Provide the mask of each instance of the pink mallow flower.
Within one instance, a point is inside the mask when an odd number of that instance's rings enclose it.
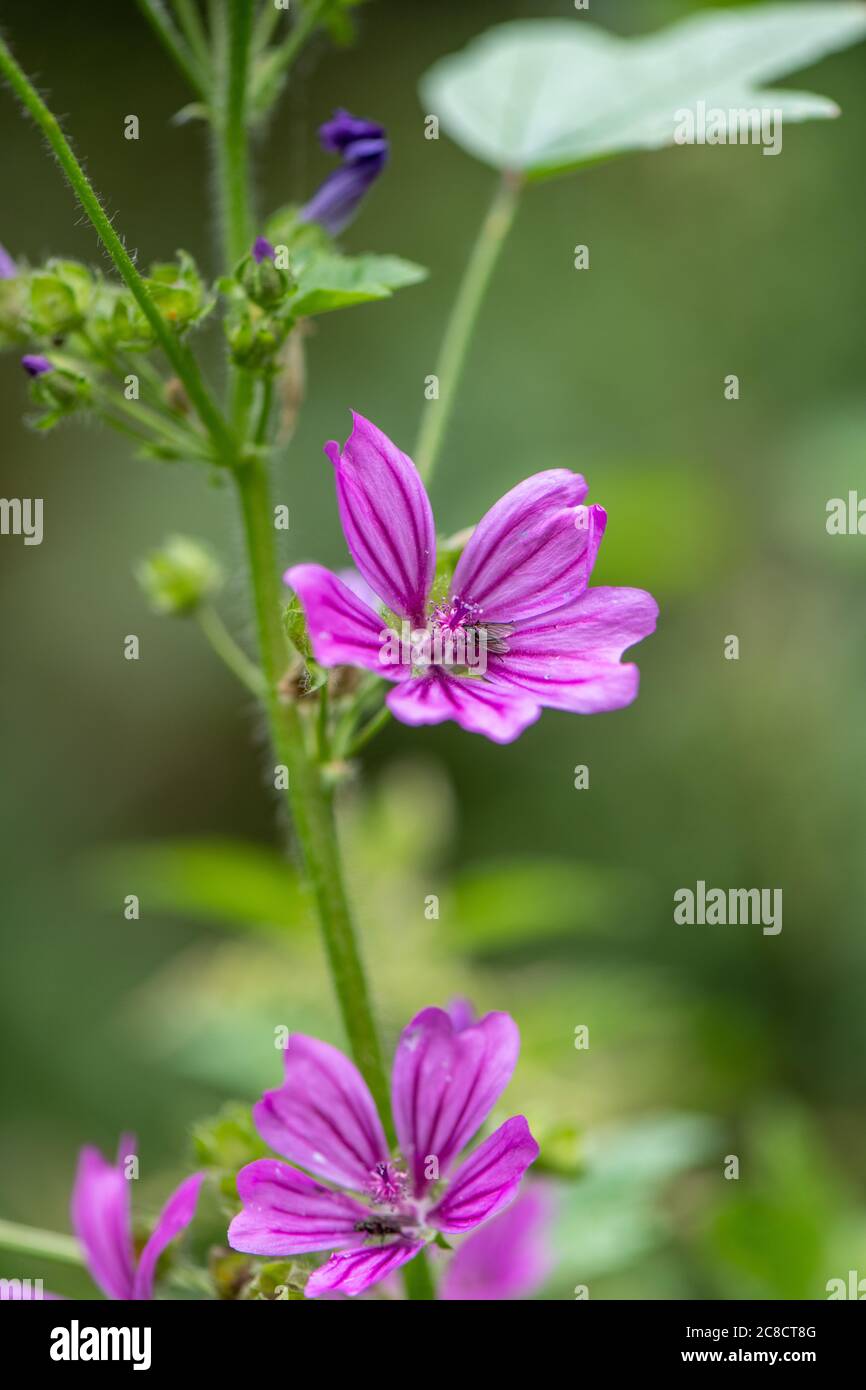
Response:
[[[475,528],[457,564],[447,595],[432,597],[437,554],[433,516],[426,490],[412,461],[371,422],[353,412],[353,430],[343,450],[333,440],[324,447],[335,469],[338,505],[347,545],[364,580],[378,599],[419,641],[396,643],[380,612],[353,593],[335,574],[316,564],[296,564],[284,577],[304,606],[314,658],[323,666],[350,665],[366,668],[395,683],[386,700],[393,715],[411,726],[451,721],[502,744],[512,741],[548,707],[584,714],[612,711],[633,702],[638,690],[638,668],[621,662],[622,652],[654,631],[659,608],[649,593],[629,587],[587,587],[607,518],[603,507],[583,505],[588,489],[583,476],[561,468],[540,472],[519,483],[492,507]]]
[[[392,1103],[400,1156],[391,1154],[373,1098],[355,1065],[330,1044],[295,1033],[288,1041],[283,1086],[266,1093],[252,1111],[261,1138],[298,1168],[269,1158],[253,1162],[238,1172],[237,1187],[244,1208],[229,1226],[228,1242],[237,1251],[275,1258],[321,1251],[335,1251],[305,1286],[308,1298],[332,1293],[356,1295],[392,1274],[439,1235],[463,1234],[493,1217],[514,1199],[524,1173],[537,1156],[538,1147],[523,1116],[511,1117],[455,1168],[457,1158],[481,1126],[509,1082],[520,1050],[517,1025],[506,1013],[490,1013],[475,1024],[458,1028],[446,1012],[433,1006],[420,1012],[405,1028],[397,1045],[392,1074]]]
[[[130,1136],[122,1136],[116,1163],[108,1162],[96,1148],[88,1146],[81,1150],[71,1203],[71,1216],[74,1231],[83,1248],[86,1264],[94,1281],[110,1300],[149,1300],[153,1298],[154,1277],[157,1261],[170,1242],[182,1233],[193,1219],[204,1174],[199,1172],[184,1180],[170,1197],[160,1213],[153,1231],[136,1260],[133,1241],[131,1210],[131,1180],[124,1171],[127,1161],[136,1154],[136,1141]]]

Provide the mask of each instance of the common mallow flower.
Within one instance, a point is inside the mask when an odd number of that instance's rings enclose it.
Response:
[[[133,1242],[130,1193],[131,1181],[125,1174],[125,1165],[135,1154],[136,1144],[132,1136],[122,1136],[116,1162],[110,1164],[96,1148],[88,1146],[81,1151],[71,1202],[72,1225],[84,1252],[86,1264],[94,1281],[110,1300],[150,1300],[153,1296],[154,1273],[158,1259],[170,1242],[183,1232],[193,1219],[204,1174],[199,1172],[184,1180],[170,1197],[161,1212],[152,1233],[136,1259]]]
[[[319,127],[319,137],[324,150],[341,155],[342,164],[328,176],[313,196],[298,212],[300,221],[317,223],[335,237],[352,218],[359,203],[382,171],[388,159],[388,140],[384,128],[377,123],[353,116],[347,111],[340,109],[335,112],[333,118]]]
[[[292,1034],[286,1050],[284,1082],[254,1106],[253,1117],[262,1139],[297,1167],[272,1159],[259,1159],[239,1171],[237,1185],[243,1208],[230,1225],[227,1241],[237,1251],[277,1258],[320,1251],[336,1251],[307,1281],[307,1297],[336,1293],[356,1295],[392,1274],[440,1234],[464,1233],[486,1221],[510,1204],[539,1149],[523,1116],[511,1117],[457,1166],[458,1156],[479,1129],[511,1078],[519,1048],[518,1027],[506,1013],[492,1013],[462,1029],[440,1008],[422,1010],[405,1028],[397,1045],[392,1074],[392,1104],[400,1155],[391,1153],[372,1096],[356,1067],[337,1048],[313,1038]]]
[[[5,279],[14,279],[18,277],[19,273],[17,265],[6,249],[0,243],[0,280]]]
[[[35,378],[51,372],[55,369],[49,359],[41,355],[35,354],[27,354],[21,357],[21,365],[29,377]]]
[[[588,489],[583,476],[564,469],[547,470],[522,481],[496,503],[473,530],[444,595],[434,591],[436,547],[432,508],[415,465],[371,422],[353,412],[353,430],[343,450],[333,440],[324,447],[335,469],[338,506],[348,547],[362,576],[383,607],[398,618],[412,639],[395,644],[396,635],[377,610],[323,566],[297,564],[284,576],[304,607],[314,657],[323,666],[362,666],[395,683],[386,700],[393,715],[411,726],[451,721],[500,743],[509,743],[539,717],[542,706],[585,714],[621,709],[637,696],[638,667],[620,662],[623,651],[654,631],[658,610],[655,600],[641,589],[587,586],[607,519],[603,507],[583,505]]]

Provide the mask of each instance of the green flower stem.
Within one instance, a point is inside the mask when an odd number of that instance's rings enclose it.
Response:
[[[229,273],[249,250],[253,235],[249,167],[249,146],[246,122],[249,64],[252,23],[252,0],[227,0],[227,29],[228,51],[223,74],[225,89],[219,101],[217,114],[216,151],[224,237],[224,259]]]
[[[407,1299],[415,1301],[434,1301],[436,1296],[432,1275],[425,1251],[421,1250],[417,1256],[403,1267],[403,1281]]]
[[[211,436],[221,461],[229,465],[235,461],[237,451],[233,434],[214,402],[203,380],[195,359],[163,318],[77,159],[58,122],[18,64],[5,42],[0,37],[0,71],[45,137],[63,172],[125,283],[136,300],[165,354],[185,388],[192,405]]]
[[[209,605],[205,605],[197,610],[196,616],[202,631],[212,648],[226,666],[257,699],[264,699],[266,694],[266,682],[262,673],[236,642],[216,610]]]
[[[521,183],[518,175],[504,172],[467,263],[447,325],[435,371],[439,384],[439,398],[427,403],[414,453],[414,460],[422,478],[428,483],[432,475],[451,415],[462,370],[481,306],[494,269],[517,210]]]
[[[332,0],[308,0],[299,18],[282,44],[275,48],[269,56],[269,80],[275,80],[279,75],[287,73],[301,50],[321,22]]]
[[[223,233],[223,254],[227,270],[231,272],[250,249],[253,238],[253,220],[247,116],[252,28],[252,6],[249,0],[227,0],[226,17],[219,40],[220,59],[213,126],[215,164]],[[254,382],[249,372],[234,366],[231,371],[231,418],[237,435],[244,436],[252,403]]]
[[[161,0],[138,0],[138,5],[157,37],[183,74],[195,92],[202,100],[207,101],[209,97],[207,82],[199,61],[178,32],[170,16]]]
[[[85,1261],[78,1241],[74,1237],[35,1228],[0,1219],[0,1249],[19,1254],[45,1258],[71,1265],[83,1266]]]
[[[274,381],[272,376],[268,375],[262,380],[257,423],[254,436],[254,441],[258,446],[263,446],[267,443],[274,395]]]
[[[179,23],[200,71],[208,78],[210,74],[210,51],[206,31],[196,4],[194,0],[174,0],[174,7]]]
[[[215,460],[209,449],[206,437],[196,435],[182,425],[174,423],[141,401],[130,402],[120,393],[114,393],[102,386],[93,383],[94,398],[96,405],[107,414],[118,412],[127,417],[131,423],[146,431],[145,440],[150,443],[163,442],[184,458],[197,459],[213,464]]]
[[[331,799],[319,769],[306,750],[304,731],[296,703],[282,689],[291,654],[282,619],[281,594],[267,472],[258,458],[238,470],[235,475],[243,519],[263,671],[266,684],[265,702],[273,746],[278,762],[288,767],[289,803],[308,878],[315,899],[329,964],[350,1045],[356,1062],[370,1088],[393,1144],[389,1095],[375,1023],[344,885]]]
[[[356,756],[381,730],[391,719],[391,711],[384,703],[382,707],[360,731],[354,739],[347,750],[346,757],[350,759]]]
[[[263,3],[256,20],[253,33],[253,52],[258,55],[267,47],[271,40],[278,24],[285,11],[279,9],[270,1],[267,3]]]

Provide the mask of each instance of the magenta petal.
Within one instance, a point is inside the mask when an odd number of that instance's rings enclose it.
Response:
[[[609,711],[628,705],[637,695],[639,679],[637,666],[619,664],[623,651],[654,631],[659,608],[650,594],[637,589],[601,587],[587,591],[573,604],[518,623],[506,640],[506,654],[491,653],[488,659],[488,679],[495,685],[514,692],[523,691],[541,705],[587,714]]]
[[[503,1301],[527,1298],[543,1285],[554,1265],[549,1239],[553,1219],[553,1203],[542,1185],[530,1184],[509,1207],[470,1235],[458,1248],[440,1284],[439,1297],[442,1301]]]
[[[410,1242],[400,1240],[387,1245],[366,1247],[362,1249],[333,1255],[321,1269],[314,1271],[306,1286],[305,1292],[307,1297],[314,1298],[326,1293],[338,1292],[346,1295],[353,1296],[361,1293],[372,1285],[386,1278],[411,1259],[423,1248],[423,1242]]]
[[[322,1185],[298,1170],[276,1160],[262,1159],[247,1165],[237,1175],[237,1186],[244,1208],[230,1223],[227,1242],[235,1250],[270,1257],[282,1257],[301,1253],[361,1246],[368,1237],[358,1226],[370,1217],[370,1210],[347,1195]]]
[[[555,677],[564,658],[618,662],[624,651],[654,632],[658,616],[658,605],[650,594],[638,589],[614,587],[596,587],[586,591],[575,603],[517,623],[514,631],[507,639],[507,655],[503,662],[510,667]]]
[[[158,1259],[168,1245],[188,1227],[194,1217],[204,1173],[197,1173],[184,1180],[169,1198],[162,1210],[155,1226],[140,1255],[134,1283],[133,1299],[148,1300],[153,1298],[154,1275]]]
[[[537,700],[540,706],[586,715],[610,712],[626,707],[636,699],[639,688],[639,669],[636,665],[613,662],[587,662],[577,661],[564,663],[556,678],[516,673],[506,659],[490,662],[489,677],[492,683],[512,693],[521,691]]]
[[[123,1158],[135,1152],[135,1140],[128,1138],[122,1142],[117,1163],[109,1163],[96,1148],[88,1146],[81,1150],[71,1201],[71,1218],[74,1231],[83,1248],[88,1269],[94,1281],[111,1300],[128,1300],[133,1298],[135,1271],[131,1224],[130,1180],[123,1175]]]
[[[424,486],[412,461],[369,421],[353,411],[353,430],[342,451],[333,440],[324,448],[335,469],[338,504],[346,542],[360,572],[388,608],[413,622],[422,623],[435,568],[435,536],[432,512]]]
[[[398,680],[408,675],[408,668],[380,660],[386,650],[390,630],[382,618],[377,614],[334,574],[317,564],[301,564],[289,569],[284,576],[286,582],[297,594],[304,609],[310,640],[315,658],[322,666],[351,665],[364,667],[388,679]]]
[[[411,1174],[416,1195],[423,1195],[432,1180],[424,1174],[430,1158],[438,1162],[438,1176],[444,1177],[453,1161],[485,1119],[512,1077],[519,1050],[519,1033],[514,1020],[504,1013],[489,1013],[477,1023],[458,1030],[447,1013],[439,1008],[428,1008],[420,1012],[402,1032],[395,1055],[392,1079],[392,1097],[395,1123],[401,1150]]]
[[[286,1052],[284,1081],[281,1087],[265,1093],[252,1112],[260,1136],[282,1156],[330,1181],[360,1191],[366,1190],[375,1164],[388,1160],[389,1154],[381,1122],[368,1087],[354,1064],[332,1045],[303,1035],[291,1034]]]
[[[403,723],[414,726],[438,724],[452,719],[468,732],[479,733],[500,744],[509,744],[540,716],[539,702],[527,693],[506,689],[499,682],[495,685],[476,677],[452,677],[436,669],[432,674],[406,680],[389,692],[386,702],[393,715]]]
[[[526,1170],[538,1155],[539,1149],[523,1116],[516,1116],[507,1121],[476,1149],[457,1171],[440,1201],[428,1215],[430,1224],[447,1233],[457,1233],[468,1230],[491,1218],[512,1200]]]
[[[507,623],[561,606],[577,597],[586,586],[604,526],[604,509],[580,506],[588,488],[583,477],[565,470],[548,470],[524,480],[499,500],[478,523],[455,569],[451,587],[452,595],[479,608],[481,621]]]

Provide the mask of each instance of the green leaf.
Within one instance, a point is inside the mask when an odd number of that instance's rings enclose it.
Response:
[[[480,863],[459,873],[453,885],[453,905],[442,919],[453,924],[453,944],[467,951],[505,948],[546,937],[586,930],[614,918],[634,891],[633,885],[594,866],[549,858],[521,858]]]
[[[250,843],[218,838],[132,845],[104,852],[92,866],[88,875],[102,902],[121,902],[128,893],[136,893],[147,910],[156,910],[194,919],[279,930],[306,926],[309,920],[305,898],[293,869],[276,850]]]
[[[694,111],[698,102],[727,111],[760,106],[781,110],[784,122],[836,116],[839,108],[826,98],[795,92],[765,90],[764,84],[817,61],[825,55],[854,43],[866,35],[866,6],[859,3],[797,3],[697,14],[657,34],[622,40],[583,19],[516,21],[489,30],[461,52],[438,61],[422,80],[421,95],[425,110],[439,117],[442,128],[469,153],[499,169],[520,170],[535,179],[571,170],[589,161],[632,150],[660,148],[672,144],[683,110]]]
[[[312,316],[362,303],[390,297],[394,290],[419,282],[426,278],[427,272],[423,267],[395,256],[370,254],[357,257],[343,256],[337,253],[321,253],[310,256],[298,271],[298,288],[290,303],[295,318]]]

